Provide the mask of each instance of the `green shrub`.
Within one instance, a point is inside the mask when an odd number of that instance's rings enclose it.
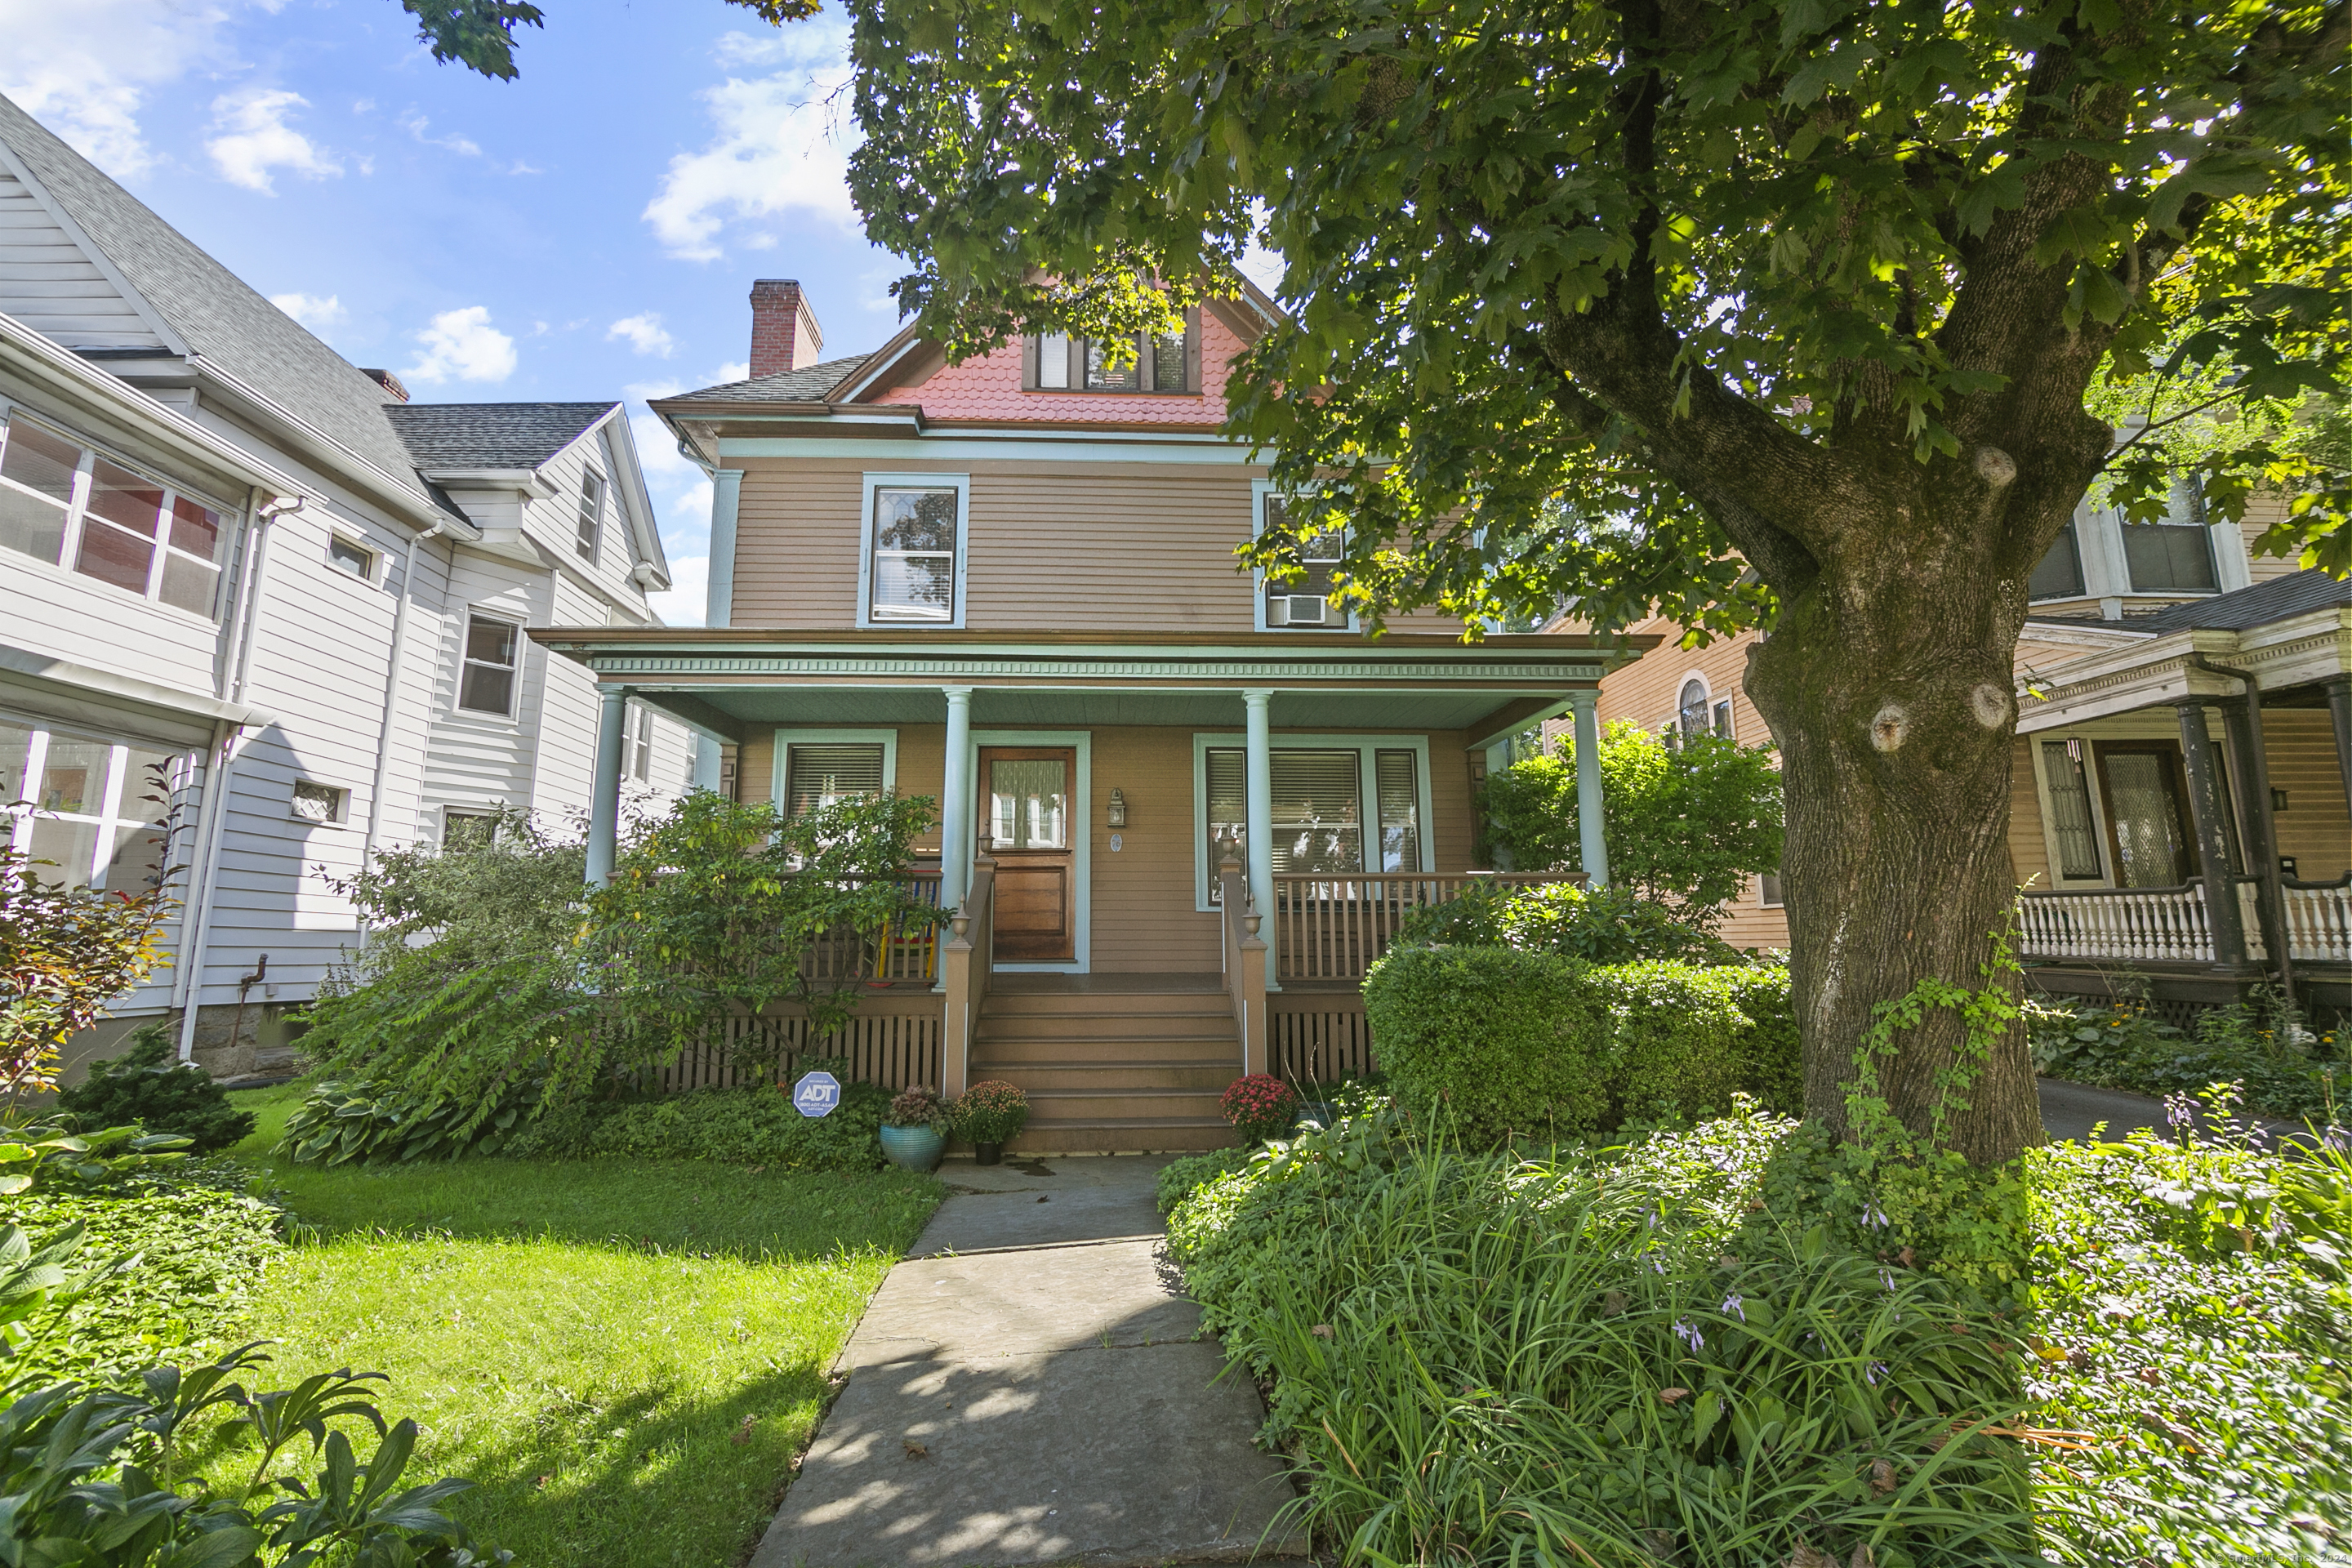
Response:
[[[1490,1145],[1520,1134],[1580,1135],[1600,1126],[1610,1106],[1601,1051],[1606,1024],[1598,997],[1586,981],[1588,966],[1552,955],[1503,947],[1395,947],[1374,964],[1364,984],[1365,1012],[1376,1050],[1395,1098],[1409,1108],[1441,1107],[1467,1142]]]
[[[2017,1444],[1969,1429],[2018,1410],[2015,1332],[1927,1271],[1886,1268],[1813,1226],[1726,1249],[1788,1124],[1752,1115],[1639,1144],[1535,1165],[1409,1138],[1392,1141],[1391,1161],[1265,1157],[1198,1190],[1171,1217],[1170,1248],[1232,1358],[1272,1383],[1265,1438],[1302,1467],[1305,1522],[1361,1561],[1456,1561],[1739,1564],[1867,1561],[1890,1568],[2029,1560],[2025,1468]]]
[[[1745,1091],[1776,1112],[1793,1112],[1801,1101],[1801,1068],[1785,968],[1759,965],[1695,965],[1661,962],[1601,966],[1517,948],[1396,948],[1376,964],[1365,985],[1366,1011],[1376,1048],[1394,1095],[1409,1108],[1442,1104],[1467,1142],[1486,1146],[1517,1136],[1574,1137],[1636,1123],[1685,1123],[1731,1109],[1733,1093]]]
[[[1220,1177],[1244,1168],[1255,1149],[1230,1148],[1178,1158],[1160,1170],[1156,1180],[1155,1199],[1158,1211],[1165,1216],[1198,1188]]]
[[[58,1109],[75,1118],[75,1125],[103,1129],[137,1122],[149,1133],[173,1134],[189,1139],[189,1152],[202,1154],[232,1146],[254,1131],[257,1117],[228,1103],[226,1092],[201,1066],[178,1061],[170,1031],[162,1024],[149,1024],[131,1032],[129,1050],[120,1057],[93,1063],[85,1080],[59,1095]]]
[[[566,1158],[616,1156],[644,1159],[721,1161],[782,1171],[866,1171],[882,1164],[877,1131],[892,1098],[888,1090],[869,1083],[845,1084],[841,1104],[824,1118],[805,1118],[793,1106],[789,1093],[774,1089],[730,1089],[699,1090],[659,1100],[614,1103],[580,1102],[550,1110],[525,1128],[508,1151],[518,1157]]]
[[[1618,963],[1653,958],[1718,964],[1740,962],[1740,955],[1724,942],[1678,918],[1671,909],[1619,886],[1590,890],[1567,882],[1531,887],[1506,884],[1474,886],[1453,901],[1416,909],[1400,924],[1395,941],[1401,943],[1504,947],[1550,953],[1596,963]]]
[[[2314,1032],[2305,1027],[2301,1013],[2273,989],[2263,989],[2250,1001],[2206,1009],[2189,1033],[2161,1021],[2143,994],[2125,994],[2109,1003],[2053,1003],[2027,998],[2024,1006],[2034,1066],[2041,1073],[2078,1082],[2153,1095],[2200,1091],[2216,1081],[2238,1082],[2248,1108],[2267,1116],[2333,1121],[2352,1080],[2352,1039],[2343,1029]]]

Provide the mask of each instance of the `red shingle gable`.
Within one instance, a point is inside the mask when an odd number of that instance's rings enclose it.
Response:
[[[1224,392],[1231,363],[1245,348],[1244,342],[1212,310],[1202,311],[1202,393],[1198,395],[1157,394],[1125,395],[1023,389],[1023,349],[1018,340],[964,364],[941,367],[918,386],[895,385],[866,400],[882,404],[920,406],[928,419],[1000,422],[1152,424],[1214,428],[1225,416]]]

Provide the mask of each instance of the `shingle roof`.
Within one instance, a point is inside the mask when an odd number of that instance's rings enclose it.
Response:
[[[2352,581],[2338,579],[2320,569],[2307,569],[2213,598],[2179,604],[2126,623],[2128,629],[2160,634],[2193,629],[2247,630],[2315,610],[2352,605]]]
[[[0,95],[0,137],[119,272],[198,356],[304,419],[424,500],[406,449],[384,416],[388,394],[7,99]]]
[[[714,386],[680,395],[675,402],[822,402],[824,395],[873,356],[866,354],[842,358],[747,380]]]
[[[386,412],[419,469],[537,468],[615,406],[613,402],[589,403],[413,404],[389,406]]]

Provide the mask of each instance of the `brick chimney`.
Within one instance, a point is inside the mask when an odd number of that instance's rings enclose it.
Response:
[[[362,373],[376,382],[397,402],[404,404],[410,400],[410,395],[396,374],[387,368],[363,368]]]
[[[823,341],[821,329],[803,296],[798,280],[765,279],[755,280],[750,297],[753,318],[750,357],[750,376],[756,378],[814,364],[821,359]]]

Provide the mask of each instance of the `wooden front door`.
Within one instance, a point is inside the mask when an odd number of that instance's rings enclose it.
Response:
[[[1076,756],[1074,748],[998,747],[981,750],[979,763],[982,830],[992,841],[990,851],[998,862],[994,899],[994,951],[997,960],[1018,963],[1069,961],[1075,957],[1076,887],[1075,834],[1082,828],[1074,819]]]

